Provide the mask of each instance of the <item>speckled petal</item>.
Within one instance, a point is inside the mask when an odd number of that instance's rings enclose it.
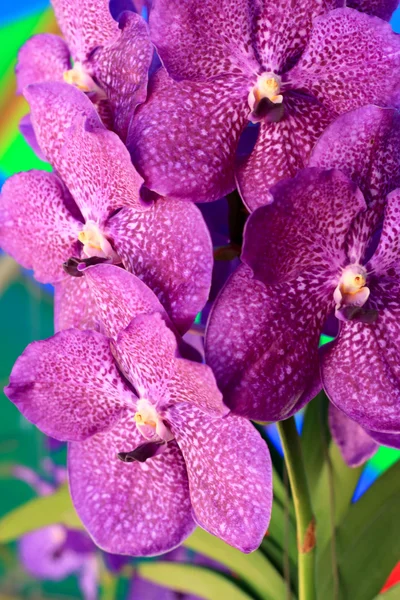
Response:
[[[43,33],[31,37],[21,48],[18,53],[18,61],[16,66],[17,88],[17,93],[21,93],[27,85],[47,81],[63,81],[63,72],[71,68],[69,50],[66,44],[62,38],[53,34]]]
[[[126,208],[119,212],[106,223],[105,232],[114,242],[114,246],[125,267],[145,282],[156,294],[179,331],[183,334],[191,326],[197,314],[205,305],[210,290],[213,261],[211,239],[203,218],[198,208],[179,201],[161,198],[155,201],[149,210],[140,212]]]
[[[272,199],[269,191],[271,186],[285,177],[294,177],[298,170],[306,166],[311,151],[315,143],[325,128],[334,118],[334,114],[322,106],[320,102],[309,96],[289,92],[284,98],[285,116],[279,123],[270,123],[266,121],[261,123],[258,139],[252,152],[237,168],[236,179],[241,196],[250,211],[269,203]]]
[[[384,202],[386,195],[400,185],[400,114],[394,109],[385,109],[372,105],[368,105],[341,115],[328,127],[315,146],[309,161],[309,165],[326,169],[336,168],[342,171],[358,185],[363,193],[369,206],[374,202]]]
[[[185,79],[203,81],[220,74],[233,73],[256,73],[260,67],[255,55],[252,43],[253,35],[253,20],[255,9],[252,2],[231,0],[204,0],[200,2],[189,0],[182,2],[178,0],[154,0],[150,16],[151,37],[169,74],[176,80]]]
[[[67,538],[67,530],[62,525],[50,525],[50,526],[33,531],[23,536],[19,541],[18,548],[19,560],[28,573],[37,579],[47,579],[55,581],[62,580],[80,569],[84,556],[67,547],[63,547]]]
[[[376,441],[378,444],[383,445],[394,448],[400,449],[400,433],[394,433],[390,434],[369,430],[367,430],[372,439]]]
[[[399,279],[400,277],[400,189],[397,189],[388,196],[385,211],[383,227],[378,246],[371,260],[369,267],[376,275],[388,274],[389,276],[393,276],[392,271],[395,271]]]
[[[96,435],[84,442],[70,444],[68,460],[70,489],[75,508],[94,541],[105,551],[136,556],[154,555],[169,551],[181,543],[194,529],[185,463],[175,442],[171,442],[162,454],[145,462],[122,463],[117,456],[117,452],[130,451],[138,444],[140,437],[131,413],[130,414],[111,431]]]
[[[243,552],[251,552],[259,546],[268,528],[272,504],[272,490],[271,463],[268,448],[252,424],[245,419],[231,415],[223,419],[213,419],[205,416],[195,407],[176,405],[169,410],[169,420],[177,442],[183,454],[187,467],[194,518],[200,526]]]
[[[35,134],[31,120],[30,114],[27,114],[20,120],[19,125],[19,131],[23,136],[26,142],[32,149],[40,160],[46,162],[47,160],[40,148]]]
[[[231,75],[217,78],[209,82],[175,82],[169,78],[164,70],[160,69],[151,80],[148,101],[139,108],[132,122],[127,142],[134,164],[150,189],[170,198],[203,202],[216,200],[234,189],[234,159],[240,135],[247,122],[248,107],[247,103],[248,85],[246,78]]]
[[[93,128],[97,127],[103,129],[100,119],[90,99],[82,92],[75,87],[67,83],[49,82],[28,86],[24,91],[24,95],[30,105],[32,122],[38,143],[43,153],[56,170],[59,170],[60,151],[64,144],[67,133],[78,116],[86,116]]]
[[[400,334],[400,287],[397,281],[380,279],[380,283],[372,287],[368,307],[378,311],[378,317],[372,324],[350,321],[342,323],[339,337],[328,347],[323,355],[321,374],[325,390],[332,402],[352,419],[365,428],[390,433],[400,432],[400,365],[398,349],[398,342]]]
[[[355,184],[339,171],[335,170],[325,171],[314,168],[301,170],[295,178],[282,181],[272,188],[273,203],[258,209],[252,214],[246,224],[242,254],[242,261],[252,268],[256,278],[267,283],[288,282],[306,269],[312,269],[323,280],[327,280],[335,274],[346,261],[345,246],[346,235],[353,219],[365,206],[364,198]]]
[[[60,151],[57,166],[59,172],[69,189],[86,220],[92,220],[103,225],[112,212],[124,206],[129,206],[139,211],[145,211],[146,209],[139,197],[139,189],[143,181],[132,165],[128,151],[115,133],[99,128],[92,129],[91,124],[84,116],[79,116],[71,129],[66,136],[65,145]]]
[[[347,0],[346,4],[349,8],[353,8],[365,13],[376,16],[387,21],[389,21],[393,13],[396,9],[399,3],[399,0]]]
[[[145,101],[147,92],[148,71],[153,57],[153,47],[150,40],[146,22],[138,15],[132,12],[125,12],[120,22],[121,34],[113,44],[101,47],[91,55],[88,61],[88,68],[105,91],[112,110],[114,119],[113,128],[124,141],[126,138],[129,124],[137,105]]]
[[[53,174],[40,171],[30,171],[14,175],[5,182],[0,197],[0,246],[23,266],[34,270],[35,279],[44,283],[54,283],[66,277],[61,264],[70,256],[77,253],[77,237],[82,225],[74,219],[65,206],[65,192],[62,182]]]
[[[55,332],[72,328],[99,330],[97,316],[92,297],[85,277],[74,277],[68,276],[55,285],[54,308],[54,316]]]
[[[206,365],[191,362],[178,356],[177,342],[175,336],[167,326],[159,313],[149,315],[140,315],[133,319],[129,326],[119,334],[117,340],[113,346],[113,352],[124,374],[132,382],[140,397],[150,399],[161,410],[171,404],[183,402],[196,405],[201,409],[211,414],[221,415],[226,414],[227,410],[222,401],[222,396],[217,387],[214,376],[210,368]]]
[[[265,286],[254,278],[248,266],[242,264],[230,278],[220,294],[210,315],[206,336],[206,360],[214,372],[218,385],[224,396],[224,400],[234,413],[256,420],[271,421],[284,419],[307,400],[311,399],[310,394],[318,367],[318,346],[320,335],[327,313],[333,309],[333,287],[321,286],[320,280],[307,273],[296,281],[275,285]]]
[[[400,37],[393,32],[389,24],[379,19],[348,8],[339,8],[315,19],[309,42],[296,67],[290,73],[289,78],[293,88],[305,88],[319,99],[326,107],[338,112],[344,112],[366,104],[376,104],[382,106],[400,106]]]
[[[358,423],[352,420],[339,410],[332,404],[329,405],[329,426],[333,439],[337,445],[346,464],[350,467],[357,467],[363,464],[376,453],[379,446]]]
[[[97,432],[110,428],[120,417],[128,405],[134,405],[135,397],[123,381],[113,359],[107,338],[96,332],[72,330],[60,332],[46,340],[31,343],[17,360],[10,376],[10,383],[5,389],[5,393],[27,419],[34,423],[43,432],[62,441],[74,441],[83,440]]]
[[[64,36],[71,51],[74,61],[84,61],[92,50],[99,46],[109,43],[119,36],[118,25],[111,15],[109,8],[109,0],[81,0],[77,3],[71,2],[71,0],[51,0],[59,26]]]

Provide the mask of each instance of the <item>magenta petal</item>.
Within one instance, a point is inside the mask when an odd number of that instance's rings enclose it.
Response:
[[[399,3],[399,0],[347,0],[346,4],[349,8],[353,8],[365,13],[376,16],[387,21],[389,21],[393,13],[396,9]]]
[[[81,0],[76,3],[69,0],[52,0],[52,3],[57,21],[71,51],[74,61],[83,62],[92,50],[117,38],[119,34],[118,25],[112,17],[109,8],[109,0]]]
[[[367,430],[369,436],[379,444],[395,448],[400,449],[400,433],[385,433],[369,430]]]
[[[83,440],[97,432],[106,430],[119,420],[128,405],[132,405],[136,399],[123,381],[114,362],[107,338],[93,331],[71,330],[61,332],[46,340],[31,343],[17,360],[10,376],[10,383],[5,389],[5,394],[18,408],[23,415],[45,433],[62,441],[74,441]]]
[[[388,196],[385,209],[385,213],[383,227],[378,246],[371,260],[370,267],[376,275],[381,275],[390,273],[393,268],[400,277],[400,221],[399,217],[400,211],[400,189],[397,189]]]
[[[88,287],[86,277],[74,277],[66,276],[64,279],[55,285],[54,310],[55,332],[71,328],[88,329],[99,329],[97,315],[91,294],[91,290]]]
[[[366,104],[376,104],[382,106],[400,106],[400,37],[393,32],[389,24],[379,19],[348,8],[340,8],[315,19],[309,42],[297,65],[290,73],[290,83],[295,88],[305,88],[319,99],[327,107],[334,111],[344,112]]]
[[[238,166],[236,177],[240,193],[247,207],[251,211],[270,202],[271,198],[269,191],[272,185],[284,178],[295,176],[298,170],[306,166],[309,155],[315,143],[321,134],[334,117],[334,113],[328,110],[314,98],[307,96],[293,93],[285,96],[285,117],[278,123],[261,122],[259,136],[253,150],[246,160]]]
[[[110,213],[124,206],[129,206],[140,211],[146,210],[139,197],[139,189],[143,181],[132,165],[129,154],[125,147],[117,135],[103,128],[92,129],[90,122],[83,117],[78,117],[73,127],[67,133],[64,147],[60,150],[59,162],[55,165],[69,189],[86,220],[92,220],[100,224],[104,224]]]
[[[203,364],[193,363],[185,359],[177,357],[177,342],[174,334],[167,326],[159,313],[149,315],[140,315],[133,319],[129,326],[119,334],[117,340],[113,346],[113,350],[121,369],[134,386],[141,398],[150,397],[161,410],[171,404],[183,402],[196,405],[201,409],[209,413],[218,415],[226,414],[227,409],[223,403],[221,394],[218,389],[211,369]]]
[[[267,445],[254,428],[246,419],[230,415],[223,419],[207,418],[194,407],[177,405],[169,410],[169,420],[186,463],[194,518],[200,526],[243,552],[252,552],[260,545],[269,525],[272,503],[272,481],[271,462]]]
[[[19,131],[23,136],[26,142],[32,149],[40,160],[46,162],[47,160],[45,156],[41,150],[38,143],[31,120],[30,114],[26,114],[20,121],[19,126]]]
[[[336,273],[346,260],[345,247],[346,236],[351,223],[355,216],[365,208],[365,202],[359,188],[338,170],[323,171],[319,169],[304,169],[293,178],[278,183],[271,190],[274,200],[272,204],[259,208],[252,214],[247,222],[244,235],[244,244],[241,257],[243,262],[252,268],[256,278],[267,283],[287,282],[297,276],[306,269],[311,269],[318,274],[322,286],[329,278],[329,273]]]
[[[400,366],[398,354],[398,342],[400,334],[400,289],[394,289],[393,282],[388,282],[387,291],[380,287],[371,290],[370,307],[378,311],[377,320],[371,324],[351,321],[342,323],[338,338],[325,351],[322,358],[322,378],[325,390],[330,399],[336,406],[364,428],[390,433],[400,432]]]
[[[151,37],[156,46],[162,61],[170,76],[177,80],[187,79],[200,81],[231,72],[252,74],[260,68],[251,41],[253,37],[253,22],[254,11],[252,3],[227,0],[217,2],[213,0],[189,0],[182,2],[175,0],[155,0],[150,13]]]
[[[357,467],[365,463],[378,450],[379,446],[358,423],[354,422],[341,411],[337,409],[334,405],[330,404],[329,409],[329,426],[333,439],[338,446],[344,460],[349,467]]]
[[[213,370],[219,387],[224,395],[224,400],[234,413],[256,420],[271,421],[284,419],[311,397],[318,368],[318,346],[323,324],[327,314],[333,307],[333,289],[322,288],[311,278],[304,277],[292,282],[274,286],[267,286],[254,279],[250,269],[242,264],[230,278],[220,294],[210,315],[206,337],[206,360]]]
[[[44,155],[57,171],[60,167],[60,151],[64,144],[70,128],[75,123],[78,116],[86,117],[93,128],[104,129],[99,117],[90,99],[82,92],[72,85],[65,83],[52,83],[31,84],[24,91],[24,95],[30,105],[32,122],[39,145]]]
[[[160,198],[146,211],[139,212],[126,208],[119,212],[106,223],[105,232],[113,240],[115,249],[122,260],[125,267],[145,282],[156,294],[180,332],[185,332],[192,324],[197,314],[204,307],[209,295],[213,262],[211,239],[203,218],[198,208],[178,201]]]
[[[77,237],[82,225],[72,217],[65,205],[65,191],[61,182],[54,174],[38,171],[29,171],[14,175],[5,182],[0,197],[0,246],[23,266],[30,269],[34,269],[34,274],[37,280],[46,283],[54,283],[66,278],[61,265],[67,258],[77,253]]]
[[[47,81],[63,81],[63,72],[71,68],[69,50],[63,39],[58,36],[51,34],[45,33],[33,36],[20,48],[18,55],[18,61],[16,66],[17,86],[17,93],[21,93],[27,85]]]
[[[131,450],[137,446],[140,435],[130,414],[111,431],[96,435],[84,442],[70,444],[68,460],[70,490],[75,507],[82,521],[97,545],[107,552],[137,556],[149,556],[169,551],[181,543],[194,529],[185,463],[175,442],[171,442],[162,454],[145,462],[122,463],[117,456],[118,452]]]
[[[333,168],[339,169],[355,182],[360,188],[369,205],[375,202],[383,202],[388,193],[400,186],[400,116],[397,110],[380,108],[376,106],[370,105],[346,113],[338,117],[326,130],[315,147],[310,158],[309,165],[326,169]]]
[[[127,142],[133,161],[149,188],[166,197],[201,202],[217,200],[234,189],[234,167],[235,155],[240,135],[247,122],[248,108],[247,104],[248,84],[247,79],[230,75],[207,82],[174,81],[169,78],[164,70],[160,69],[152,79],[147,102],[139,108],[132,122]]]
[[[88,61],[88,66],[90,70],[105,91],[113,113],[114,120],[113,129],[119,134],[122,139],[126,139],[129,124],[137,105],[145,101],[147,92],[148,71],[153,57],[153,47],[150,39],[146,22],[138,15],[132,12],[125,12],[120,23],[121,33],[117,40],[100,48],[91,55]]]

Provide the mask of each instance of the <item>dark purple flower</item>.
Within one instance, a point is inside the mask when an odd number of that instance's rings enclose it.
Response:
[[[178,2],[174,0],[155,0],[150,17],[151,33],[166,70],[160,70],[151,81],[148,101],[136,112],[126,140],[134,162],[149,188],[170,197],[203,202],[218,199],[235,187],[235,178],[243,199],[251,210],[268,202],[270,185],[285,177],[292,176],[305,165],[315,143],[327,125],[339,114],[369,103],[390,106],[399,105],[400,63],[400,39],[386,22],[348,8],[329,9],[338,5],[334,0],[293,3],[289,1],[256,3],[250,0],[216,2],[212,0]],[[234,165],[240,135],[250,121],[259,122],[259,135],[251,155]]]
[[[351,467],[357,467],[361,465],[374,455],[379,448],[379,444],[371,438],[365,430],[357,423],[353,421],[331,403],[329,406],[329,426],[333,440],[337,445],[346,464]]]
[[[17,174],[7,181],[2,189],[0,209],[0,245],[26,268],[33,268],[35,276],[40,282],[56,284],[56,329],[62,329],[74,326],[91,326],[91,301],[83,278],[66,275],[62,264],[73,256],[86,261],[94,258],[120,264],[137,275],[155,291],[180,331],[185,331],[206,302],[211,282],[212,262],[212,245],[204,221],[197,207],[162,198],[144,204],[140,197],[141,178],[131,164],[129,154],[118,137],[103,127],[90,101],[79,91],[65,84],[50,83],[30,86],[27,91],[37,138],[43,151],[58,174],[35,171]]]
[[[256,210],[247,222],[242,259],[244,263],[231,278],[222,292],[211,316],[207,338],[206,355],[229,406],[238,414],[265,421],[284,419],[310,398],[309,390],[314,386],[319,372],[318,344],[323,325],[329,313],[334,311],[340,322],[340,333],[334,342],[323,349],[321,368],[323,385],[331,401],[352,419],[367,429],[389,433],[400,432],[398,404],[400,400],[400,366],[395,348],[400,314],[400,255],[396,235],[399,219],[399,192],[393,192],[389,197],[379,245],[371,260],[367,260],[370,224],[368,218],[360,218],[367,206],[359,189],[340,172],[306,168],[293,179],[282,182],[273,187],[274,203]]]
[[[29,39],[19,52],[16,70],[19,94],[30,84],[51,81],[66,81],[86,93],[95,104],[106,125],[114,129],[124,140],[130,120],[137,105],[143,102],[146,97],[148,70],[151,63],[153,51],[145,21],[138,15],[133,12],[121,12],[121,3],[116,8],[119,18],[119,24],[114,20],[110,12],[108,0],[81,0],[74,2],[67,0],[53,0],[52,2],[58,23],[66,41],[53,34],[40,34]]]
[[[137,555],[158,554],[174,548],[192,531],[196,523],[247,553],[258,546],[268,526],[271,503],[271,470],[268,449],[257,432],[247,420],[227,414],[210,367],[180,358],[176,339],[165,323],[163,311],[154,295],[148,289],[146,298],[141,295],[142,283],[129,273],[111,265],[99,265],[85,270],[84,277],[90,278],[98,314],[106,316],[102,320],[104,335],[91,331],[67,330],[47,340],[31,344],[14,366],[6,392],[23,414],[43,431],[59,439],[69,441],[69,478],[74,504],[83,522],[98,545],[110,552]],[[123,281],[129,278],[133,282],[125,301]],[[120,284],[115,295],[116,281],[120,276]],[[136,296],[133,288],[139,281]]]

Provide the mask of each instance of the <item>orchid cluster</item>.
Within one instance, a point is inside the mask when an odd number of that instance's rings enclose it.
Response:
[[[0,205],[0,246],[41,282],[55,285],[55,336],[30,344],[14,365],[5,394],[43,433],[68,443],[69,488],[76,511],[95,543],[109,553],[151,557],[175,549],[199,526],[245,553],[256,550],[268,529],[272,503],[272,470],[268,447],[250,420],[264,422],[287,421],[323,389],[331,402],[329,420],[333,436],[349,466],[361,465],[382,444],[400,448],[400,56],[400,39],[388,23],[397,2],[390,0],[295,0],[156,0],[146,3],[147,22],[129,2],[101,0],[51,0],[63,36],[37,34],[20,49],[16,71],[19,91],[28,101],[30,112],[20,124],[26,140],[53,169],[15,174],[3,186]],[[322,333],[335,339],[319,349]]]

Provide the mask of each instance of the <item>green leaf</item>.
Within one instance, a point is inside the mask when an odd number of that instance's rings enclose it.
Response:
[[[327,421],[327,413],[329,401],[323,390],[308,404],[306,409],[302,431],[301,440],[304,463],[311,495],[313,497],[313,491],[320,477],[326,457],[327,450],[330,440],[330,434]]]
[[[138,564],[137,573],[143,578],[152,582],[182,593],[197,595],[207,600],[252,600],[252,596],[250,596],[223,575],[205,568],[186,564],[159,561]]]
[[[242,578],[244,582],[264,600],[281,600],[285,597],[285,583],[279,573],[259,550],[247,555],[228,545],[224,542],[201,529],[197,528],[193,534],[184,542],[185,546],[210,558],[217,561]],[[221,596],[218,600],[231,597],[230,596]]]
[[[376,596],[375,600],[399,600],[400,598],[400,584],[395,585],[385,592]]]
[[[396,463],[375,482],[357,503],[351,505],[337,529],[335,538],[338,573],[339,597],[354,600],[372,600],[379,592],[391,571],[397,562],[400,555],[400,513],[399,509],[400,495],[400,463]],[[318,597],[327,600],[334,599],[335,579],[332,574],[331,561],[331,546],[329,543],[320,556],[317,565],[317,577]]]
[[[26,533],[52,524],[59,523],[63,524],[71,528],[80,529],[84,528],[76,513],[71,500],[67,485],[63,485],[54,494],[47,496],[35,498],[5,515],[0,521],[0,543],[5,543],[17,539]]]

